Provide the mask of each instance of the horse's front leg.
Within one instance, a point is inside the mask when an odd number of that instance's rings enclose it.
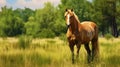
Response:
[[[71,49],[72,58],[72,62],[74,65],[74,44],[73,43],[69,43],[70,51]]]
[[[76,43],[77,48],[77,52],[76,59],[80,58],[79,57],[79,52],[81,45],[79,42],[77,45]]]

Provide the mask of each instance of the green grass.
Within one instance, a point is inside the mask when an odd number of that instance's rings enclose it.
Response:
[[[120,63],[120,52],[119,54],[120,48],[120,38],[115,38],[108,40],[104,38],[99,38],[100,52],[100,60],[99,62],[95,62],[88,64],[87,63],[87,55],[86,50],[85,50],[83,45],[81,46],[79,58],[77,60],[75,64],[72,64],[71,61],[71,54],[70,50],[68,46],[68,43],[64,37],[60,38],[56,38],[40,39],[32,39],[26,38],[25,40],[23,36],[22,38],[0,38],[0,67],[119,67]],[[21,47],[24,48],[24,49],[21,49]],[[75,46],[75,50],[76,52],[76,48]],[[24,47],[25,45],[25,48]]]

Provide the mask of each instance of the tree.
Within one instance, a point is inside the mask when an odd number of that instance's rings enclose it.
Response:
[[[19,17],[25,22],[27,22],[30,16],[34,16],[35,13],[32,9],[28,8],[22,9],[18,8],[15,10],[13,11],[15,12],[17,17]]]
[[[111,32],[114,37],[118,37],[118,31],[116,21],[116,0],[101,0],[97,1],[99,0],[94,0],[94,5],[95,9],[99,9],[99,10],[102,14],[102,19],[100,20],[102,20],[101,24],[102,22],[101,27],[105,27],[102,29],[103,35],[105,31],[108,31],[109,33],[109,28],[111,28]],[[102,6],[102,4],[103,4],[103,5]],[[103,22],[105,23],[102,23]]]
[[[56,8],[52,5],[52,4],[48,2],[49,3],[45,3],[45,7],[42,9],[40,9],[36,10],[35,17],[37,23],[38,21],[39,25],[39,30],[40,28],[39,32],[40,36],[43,35],[45,36],[48,35],[48,34],[41,34],[44,32],[48,33],[45,31],[47,30],[51,32],[51,34],[50,32],[49,35],[52,34],[50,35],[55,34],[57,36],[58,36],[65,31],[62,30],[65,28],[65,27],[63,23],[62,22],[64,21],[61,20],[59,12],[61,12]]]
[[[102,4],[105,4],[104,0],[98,0],[100,1],[96,0],[93,0],[94,13],[92,14],[94,14],[93,19],[94,20],[96,21],[94,22],[98,22],[99,30],[100,32],[103,36],[110,31],[108,30],[109,28],[109,26],[107,22],[106,21],[105,19],[104,21],[103,11],[103,7],[106,6]]]
[[[80,21],[91,20],[92,12],[93,12],[92,5],[89,1],[85,0],[66,0],[68,1],[64,0],[61,0],[62,4],[59,5],[60,9],[62,9],[62,11],[65,11],[66,8],[73,9],[74,11],[77,15]]]
[[[120,0],[116,0],[116,21],[118,28],[119,34],[120,36]]]
[[[28,22],[25,23],[25,33],[26,35],[36,37],[38,33],[40,28],[39,27],[39,23],[37,21],[36,23],[34,17],[31,16],[31,18],[30,16]]]
[[[24,25],[22,19],[18,17],[16,17],[14,12],[13,12],[12,8],[8,8],[5,6],[6,7],[2,7],[2,10],[0,18],[1,22],[0,20],[1,25],[0,26],[1,26],[0,33],[1,33],[0,36],[15,36],[21,34],[22,34],[23,29]]]

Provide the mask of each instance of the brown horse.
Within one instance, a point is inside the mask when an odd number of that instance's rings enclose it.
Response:
[[[66,23],[68,27],[67,33],[66,34],[69,44],[70,49],[72,53],[72,63],[74,63],[74,47],[76,44],[77,48],[77,56],[78,58],[80,48],[82,43],[83,44],[84,44],[86,50],[88,55],[88,63],[92,61],[93,61],[93,60],[96,56],[97,58],[99,53],[98,38],[98,29],[97,25],[93,22],[87,21],[85,21],[81,23],[80,22],[78,19],[78,18],[74,12],[73,9],[66,9],[65,13],[65,17]],[[89,42],[91,41],[92,45],[92,53],[89,46]]]

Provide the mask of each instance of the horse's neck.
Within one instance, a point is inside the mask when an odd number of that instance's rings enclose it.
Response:
[[[71,19],[71,30],[73,34],[79,32],[80,23],[78,19],[78,17],[77,19],[74,15]]]

